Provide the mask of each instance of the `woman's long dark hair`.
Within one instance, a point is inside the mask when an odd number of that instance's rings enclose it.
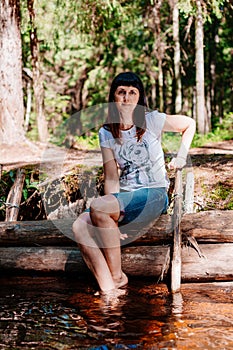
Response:
[[[120,142],[120,117],[119,112],[116,106],[115,101],[114,95],[116,90],[118,86],[133,86],[139,90],[139,100],[134,110],[133,115],[133,122],[136,127],[136,131],[137,141],[141,141],[140,140],[146,129],[146,124],[145,113],[148,107],[144,90],[143,84],[141,80],[135,73],[129,72],[123,72],[116,76],[112,82],[110,90],[109,95],[108,115],[106,123],[104,125],[105,128],[110,131],[117,142]]]

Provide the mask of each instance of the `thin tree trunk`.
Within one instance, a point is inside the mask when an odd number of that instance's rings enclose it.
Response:
[[[71,95],[71,102],[72,106],[71,113],[72,113],[68,126],[69,124],[68,130],[67,130],[70,135],[68,136],[74,135],[78,135],[78,136],[82,135],[83,131],[82,121],[81,120],[81,116],[82,110],[84,106],[83,101],[83,91],[84,85],[88,77],[88,74],[90,70],[86,67],[84,67],[73,89],[70,91]]]
[[[195,39],[196,61],[196,102],[197,110],[196,108],[197,116],[197,129],[200,134],[204,134],[208,132],[208,124],[206,118],[205,96],[204,77],[204,60],[203,37],[203,19],[202,14],[201,1],[197,1],[197,13],[195,25]]]
[[[211,93],[209,88],[207,88],[206,103],[206,116],[207,130],[210,131],[211,129],[211,121],[212,117],[211,104]]]
[[[156,79],[153,79],[151,89],[151,99],[152,103],[151,104],[151,108],[155,108],[156,94]]]
[[[175,113],[180,113],[182,109],[182,89],[181,85],[180,66],[180,50],[179,29],[179,17],[178,0],[174,0],[173,5],[173,30],[174,50],[174,64],[175,84]]]
[[[31,70],[27,68],[23,68],[23,73],[24,79],[26,82],[27,99],[26,100],[26,108],[24,124],[24,129],[27,133],[28,130],[30,118],[31,111],[32,105],[32,74]]]
[[[154,23],[154,27],[153,29],[155,41],[154,48],[154,53],[158,61],[158,75],[159,97],[159,109],[162,110],[164,109],[163,86],[164,84],[163,69],[163,60],[165,48],[165,46],[161,38],[161,32],[160,13],[160,9],[162,4],[162,0],[155,0],[153,4],[152,13]]]
[[[192,99],[192,95],[193,89],[189,87],[188,88],[184,90],[183,97],[182,95],[183,100],[182,113],[186,114],[191,116],[192,114],[192,104],[193,106]]]
[[[27,81],[27,99],[26,110],[24,126],[25,131],[28,131],[29,124],[30,118],[31,109],[32,101],[32,90],[31,92],[32,86],[31,81]]]
[[[220,39],[218,34],[219,28],[219,21],[215,18],[212,27],[211,25],[212,32],[210,36],[211,37],[212,49],[210,55],[210,68],[211,88],[211,110],[213,115],[216,116],[216,62],[217,58],[216,57],[217,47]]]
[[[197,123],[197,100],[196,87],[194,87],[192,95],[192,114],[193,118]]]
[[[37,121],[38,135],[40,142],[46,142],[48,138],[48,129],[47,122],[45,117],[44,108],[44,94],[43,77],[40,71],[39,56],[39,43],[37,35],[37,31],[35,25],[34,0],[28,0],[28,8],[30,19],[31,28],[30,33],[30,40],[32,60],[33,87],[34,94],[35,108],[36,115]]]
[[[162,60],[160,55],[159,54],[158,65],[158,76],[159,92],[159,108],[162,112],[164,108],[163,89],[163,75]]]
[[[0,5],[0,82],[0,140],[1,144],[15,144],[23,142],[25,140],[23,127],[24,119],[23,93],[22,76],[22,54],[20,28],[20,4],[19,0],[1,0]]]
[[[221,85],[219,91],[220,89],[219,104],[219,121],[221,125],[223,121],[224,111],[223,105],[224,97],[225,97],[224,94],[224,88],[223,84]]]

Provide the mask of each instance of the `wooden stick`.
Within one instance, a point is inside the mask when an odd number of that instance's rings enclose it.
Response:
[[[11,188],[7,198],[7,203],[9,203],[9,204],[6,209],[6,214],[5,221],[16,221],[18,217],[20,203],[21,201],[22,193],[25,177],[25,170],[23,169],[17,169],[16,176],[13,186]]]
[[[175,293],[180,291],[181,277],[181,239],[180,226],[182,210],[182,202],[183,198],[182,193],[182,169],[176,169],[175,190],[175,196],[173,220],[174,228],[173,252],[172,256],[171,271],[171,293]]]
[[[190,171],[190,167],[189,169],[187,169],[186,179],[185,190],[185,213],[193,213],[194,199],[194,175],[192,171]]]

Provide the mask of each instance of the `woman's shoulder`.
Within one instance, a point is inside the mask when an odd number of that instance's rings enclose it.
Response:
[[[166,113],[160,112],[157,110],[150,110],[146,112],[146,117],[147,119],[162,118],[162,119],[166,118]]]
[[[108,126],[103,125],[99,130],[99,139],[100,143],[102,146],[112,140],[113,138],[111,131],[109,130]]]
[[[100,127],[99,131],[99,135],[111,135],[111,132],[109,126],[106,124],[105,124],[101,127]]]
[[[162,129],[165,122],[166,117],[166,113],[159,112],[158,110],[151,110],[153,111],[148,111],[146,114],[146,120],[148,128],[151,128]]]

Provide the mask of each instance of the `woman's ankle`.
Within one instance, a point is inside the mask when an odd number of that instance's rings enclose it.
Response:
[[[115,288],[121,288],[128,284],[128,278],[124,272],[122,270],[120,277],[116,278],[113,278],[115,284]]]

